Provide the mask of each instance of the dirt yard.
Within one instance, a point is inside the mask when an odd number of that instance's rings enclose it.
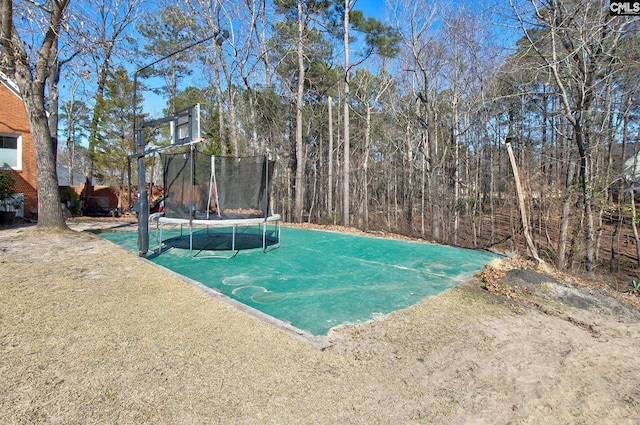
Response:
[[[640,424],[640,312],[633,304],[637,297],[614,294],[615,298],[574,278],[494,263],[477,279],[368,324],[342,327],[329,335],[331,347],[321,350],[206,294],[172,274],[92,234],[72,231],[46,234],[27,226],[0,230],[0,424],[499,424]],[[72,225],[78,231],[88,225]]]

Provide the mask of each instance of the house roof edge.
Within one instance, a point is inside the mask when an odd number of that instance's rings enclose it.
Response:
[[[22,99],[19,88],[16,82],[9,78],[5,73],[1,72],[0,73],[0,82],[1,82],[15,95],[21,100],[23,100]]]

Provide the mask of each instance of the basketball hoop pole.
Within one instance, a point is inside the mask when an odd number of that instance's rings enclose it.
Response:
[[[219,47],[229,35],[227,31],[222,31],[218,30],[212,35],[184,47],[139,68],[134,73],[133,86],[134,121],[133,125],[134,129],[134,148],[132,157],[136,157],[138,164],[138,199],[134,206],[134,211],[138,212],[138,256],[146,256],[149,248],[149,201],[146,186],[145,151],[144,128],[139,123],[137,115],[137,84],[138,74],[154,65],[175,55],[215,38]],[[131,188],[129,188],[129,195],[131,192]]]

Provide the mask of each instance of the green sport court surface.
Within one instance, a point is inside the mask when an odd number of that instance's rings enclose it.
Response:
[[[384,314],[411,306],[427,296],[435,295],[469,279],[496,255],[489,253],[431,244],[286,227],[282,227],[281,247],[265,254],[259,249],[242,250],[232,259],[191,259],[188,248],[188,229],[182,239],[173,241],[174,248],[166,250],[160,255],[150,254],[147,258],[154,263],[198,282],[244,304],[315,336],[325,336],[332,327],[347,323],[362,323]],[[101,236],[137,254],[137,232],[110,232]],[[194,248],[199,241],[212,240],[202,228],[194,236]],[[209,229],[210,233],[225,232],[224,228]],[[153,245],[155,239],[152,231],[149,242]],[[252,236],[249,232],[244,240],[250,241]],[[163,239],[171,235],[165,230]],[[243,239],[242,233],[238,233],[239,240]]]

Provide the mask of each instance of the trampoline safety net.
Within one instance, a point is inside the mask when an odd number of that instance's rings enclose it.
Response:
[[[165,194],[164,205],[165,217],[189,219],[234,219],[268,217],[269,213],[269,199],[270,187],[275,161],[269,160],[266,156],[244,157],[222,157],[205,154],[192,149],[184,153],[160,153],[162,163]]]

